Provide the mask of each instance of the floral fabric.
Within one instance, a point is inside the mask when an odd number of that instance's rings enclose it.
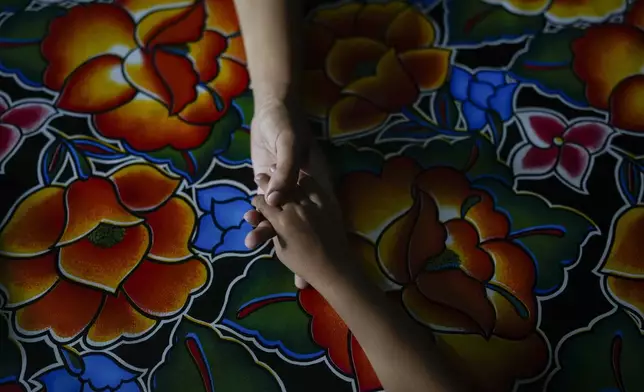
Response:
[[[463,375],[477,381],[481,391],[644,391],[644,270],[639,243],[644,230],[644,121],[644,0],[375,0],[371,1],[308,1],[304,32],[304,107],[330,163],[355,260],[370,279],[427,332]],[[254,195],[249,147],[253,102],[243,40],[232,0],[0,0],[0,392],[59,391],[159,392],[168,391],[380,391],[382,386],[355,336],[315,289],[296,290],[291,273],[276,259],[270,245],[248,251],[243,240],[252,227],[242,219]]]

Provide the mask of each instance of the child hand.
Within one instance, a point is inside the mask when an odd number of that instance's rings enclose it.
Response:
[[[314,286],[324,283],[333,278],[334,274],[341,273],[345,270],[344,262],[347,258],[347,243],[345,231],[337,205],[331,196],[325,193],[321,186],[311,177],[303,174],[300,179],[298,188],[287,203],[283,204],[281,208],[268,205],[263,195],[256,196],[253,200],[253,206],[269,221],[278,235],[274,240],[276,252],[280,260],[292,271]],[[263,177],[260,182],[268,181]]]

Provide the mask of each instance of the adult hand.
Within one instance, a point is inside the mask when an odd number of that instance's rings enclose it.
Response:
[[[283,102],[269,102],[259,104],[254,116],[251,126],[251,156],[255,176],[269,173],[271,166],[276,169],[271,175],[267,189],[260,189],[266,192],[266,199],[270,206],[278,206],[286,202],[288,193],[296,188],[299,171],[307,161],[311,142],[311,133],[303,114],[297,109]]]

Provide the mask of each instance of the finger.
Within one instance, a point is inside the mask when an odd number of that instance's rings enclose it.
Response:
[[[300,174],[299,184],[308,199],[312,202],[319,206],[323,205],[325,201],[325,193],[322,188],[314,178],[306,174]]]
[[[243,216],[244,220],[254,227],[257,227],[261,222],[265,220],[265,217],[260,213],[256,210],[249,210]]]
[[[259,189],[263,191],[265,193],[267,193],[269,185],[269,184],[271,177],[264,173],[259,173],[261,174],[256,175],[254,179]]]
[[[295,286],[299,289],[304,289],[308,287],[310,285],[304,279],[297,275],[296,274],[294,278],[295,284]]]
[[[266,221],[261,221],[258,226],[246,235],[245,240],[245,244],[248,249],[253,249],[263,244],[267,241],[274,237],[276,233],[270,222]]]
[[[267,220],[272,221],[276,219],[278,215],[281,211],[280,208],[271,206],[267,204],[265,197],[262,195],[256,195],[252,200],[252,204]]]
[[[297,177],[301,160],[298,154],[295,137],[289,132],[284,132],[279,137],[277,143],[277,158],[276,169],[271,178],[267,192],[267,196],[269,204],[274,206],[282,204],[285,202],[286,193],[295,187],[297,183]]]

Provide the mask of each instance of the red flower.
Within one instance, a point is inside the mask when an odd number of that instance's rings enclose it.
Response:
[[[45,86],[60,93],[56,106],[74,112],[92,114],[96,130],[107,138],[124,140],[136,150],[149,151],[169,146],[176,149],[189,149],[199,146],[210,134],[213,123],[223,116],[233,99],[247,89],[249,79],[245,64],[245,55],[232,0],[214,0],[198,1],[188,5],[184,2],[163,1],[163,7],[154,7],[154,3],[136,0],[121,0],[111,4],[93,4],[74,7],[64,16],[53,21],[42,45],[43,56],[49,63],[44,76]]]
[[[544,178],[554,174],[562,181],[578,191],[586,193],[586,181],[593,165],[594,156],[601,152],[608,144],[610,139],[614,134],[614,130],[605,124],[594,120],[582,120],[568,126],[566,119],[555,113],[541,112],[527,112],[517,114],[522,131],[527,141],[517,146],[511,155],[512,168],[517,176]]]
[[[22,102],[12,106],[8,96],[0,92],[0,174],[4,174],[4,164],[14,152],[18,149],[22,139],[26,136],[32,135],[41,130],[43,126],[57,112],[54,108],[47,104],[39,102]]]

